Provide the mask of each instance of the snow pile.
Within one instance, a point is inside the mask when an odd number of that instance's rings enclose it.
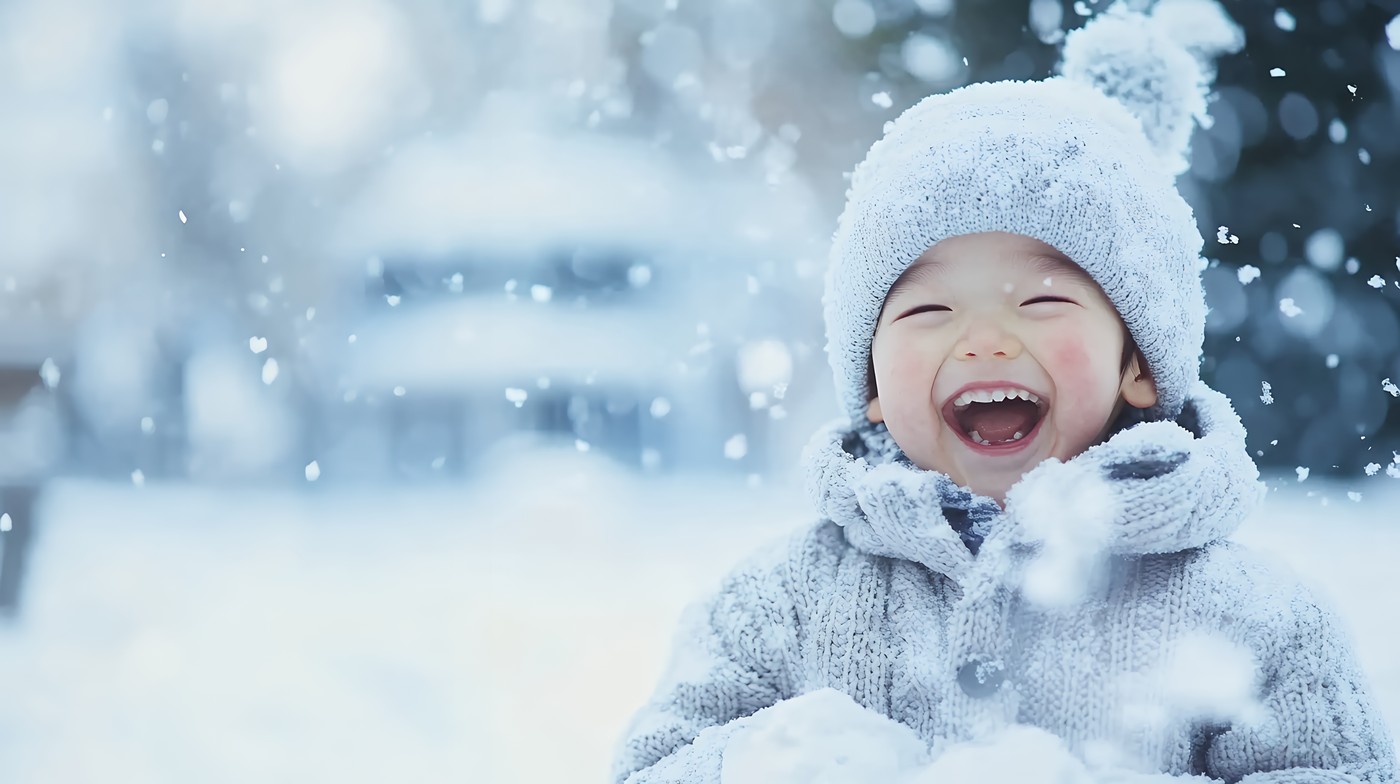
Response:
[[[724,784],[860,784],[873,781],[914,781],[910,777],[928,762],[929,749],[913,730],[857,704],[848,696],[833,689],[823,689],[782,702],[754,714],[750,727],[732,740],[725,750],[721,779]]]
[[[1145,774],[1083,762],[1055,735],[1035,727],[1016,725],[968,742],[951,744],[934,751],[910,728],[855,703],[850,697],[833,689],[822,689],[778,704],[754,714],[747,729],[734,737],[725,750],[721,779],[722,784],[864,784],[871,781],[898,784],[1148,784],[1197,780],[1158,774]]]

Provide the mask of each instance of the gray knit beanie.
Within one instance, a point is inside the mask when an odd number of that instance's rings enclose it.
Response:
[[[870,394],[867,375],[876,323],[886,294],[898,277],[932,245],[951,236],[998,230],[1029,236],[1050,244],[1080,266],[1103,288],[1141,350],[1157,385],[1159,400],[1146,419],[1175,419],[1198,375],[1206,311],[1200,275],[1203,240],[1191,210],[1175,188],[1174,177],[1184,170],[1193,120],[1208,124],[1207,95],[1215,74],[1210,58],[1243,46],[1243,33],[1213,0],[1160,0],[1148,15],[1118,4],[1066,37],[1059,75],[1040,81],[979,83],[925,98],[898,117],[854,172],[832,248],[824,298],[828,353],[843,408],[855,424],[863,421]]]

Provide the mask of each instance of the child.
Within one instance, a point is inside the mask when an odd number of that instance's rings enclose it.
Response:
[[[1116,7],[1067,38],[1060,76],[1039,82],[978,84],[926,99],[900,116],[856,171],[836,236],[824,300],[831,362],[847,419],[817,436],[803,458],[822,522],[734,571],[711,601],[687,614],[672,671],[622,743],[614,779],[634,783],[763,780],[731,771],[767,716],[800,714],[808,698],[834,690],[911,731],[937,754],[1014,727],[1046,730],[1093,768],[1256,784],[1393,781],[1397,769],[1391,742],[1337,621],[1292,579],[1226,539],[1261,501],[1263,486],[1245,448],[1243,427],[1226,399],[1197,380],[1206,313],[1199,275],[1202,238],[1172,179],[1182,169],[1193,118],[1205,117],[1209,56],[1241,46],[1240,31],[1211,0],[1162,0],[1150,16]],[[845,747],[852,733],[800,720],[785,727],[840,766],[869,751]]]

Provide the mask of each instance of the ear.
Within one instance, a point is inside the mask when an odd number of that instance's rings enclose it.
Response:
[[[879,423],[883,422],[883,417],[879,397],[877,396],[870,400],[867,409],[867,419],[872,423]]]
[[[1155,382],[1146,367],[1146,363],[1140,351],[1134,351],[1128,366],[1124,372],[1120,390],[1123,400],[1135,408],[1144,409],[1154,406],[1158,400],[1158,394]]]

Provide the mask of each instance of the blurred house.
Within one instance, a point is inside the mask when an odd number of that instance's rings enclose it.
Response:
[[[784,351],[743,351],[754,328],[771,335],[755,273],[766,262],[792,252],[793,239],[818,235],[805,200],[712,165],[688,170],[639,139],[603,135],[487,132],[444,141],[428,140],[397,152],[351,203],[338,242],[348,280],[362,280],[363,297],[335,379],[322,379],[317,395],[380,412],[358,422],[352,406],[319,427],[321,467],[336,463],[352,473],[365,470],[382,449],[393,469],[408,474],[461,470],[514,441],[559,440],[647,469],[733,466],[752,471],[763,467],[762,425],[785,393],[793,362]],[[355,438],[354,431],[368,423],[381,434]]]

